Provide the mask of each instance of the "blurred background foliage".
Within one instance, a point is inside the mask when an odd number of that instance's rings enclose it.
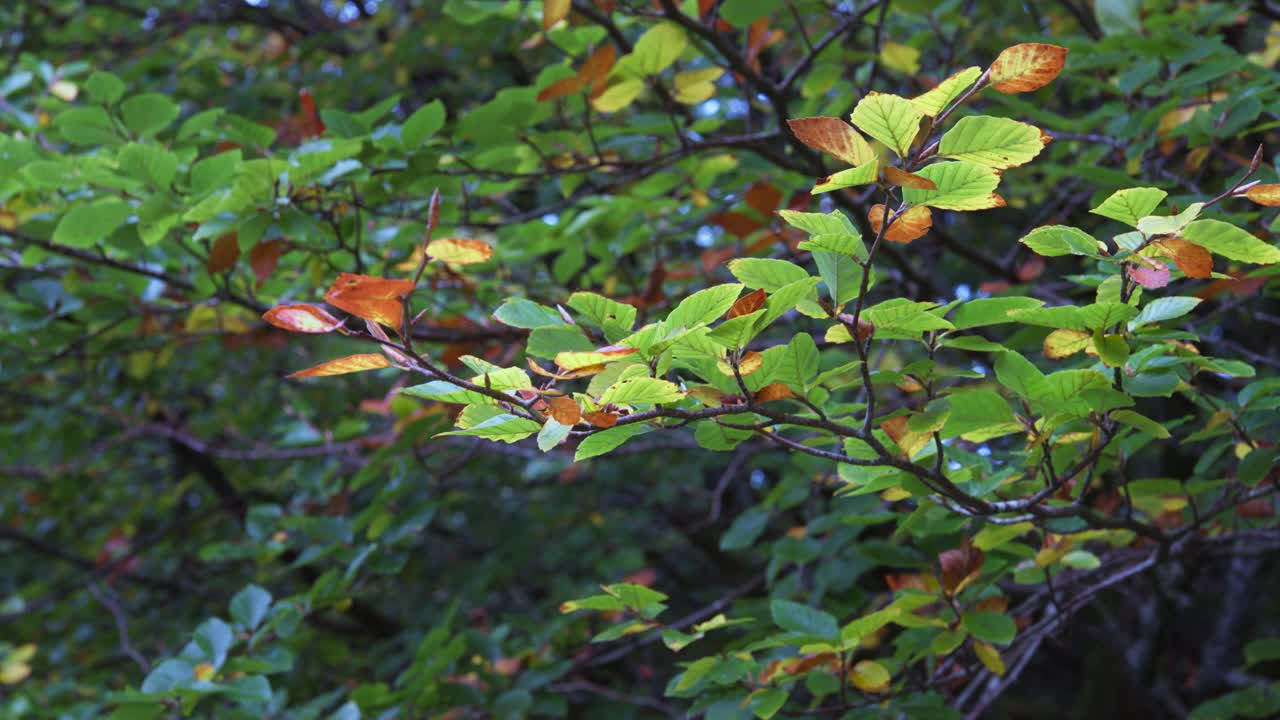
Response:
[[[911,96],[1017,42],[1048,41],[1071,49],[1066,72],[1036,95],[983,95],[981,112],[1033,122],[1057,139],[1001,188],[1010,207],[987,213],[948,213],[922,241],[886,248],[881,285],[904,297],[945,302],[1012,290],[1052,299],[1077,295],[1075,258],[1041,260],[1015,241],[1040,224],[1103,225],[1086,211],[1121,187],[1162,187],[1179,207],[1217,195],[1265,148],[1259,179],[1273,183],[1280,138],[1280,10],[1273,2],[725,0],[719,3],[575,0],[568,18],[544,33],[542,3],[517,0],[212,0],[20,0],[0,6],[0,481],[0,715],[9,718],[147,718],[188,711],[202,717],[681,717],[695,700],[663,695],[681,665],[723,647],[710,639],[677,657],[655,641],[589,644],[608,623],[558,608],[603,583],[628,582],[662,590],[674,616],[769,617],[767,597],[803,594],[837,616],[855,616],[886,590],[886,570],[927,569],[958,524],[903,538],[899,514],[874,496],[833,498],[820,481],[835,474],[830,463],[760,445],[714,454],[680,432],[642,437],[609,457],[573,465],[571,453],[432,436],[452,425],[448,408],[397,397],[395,370],[316,381],[282,379],[289,372],[353,350],[344,338],[289,338],[258,318],[277,302],[317,302],[338,271],[406,278],[416,265],[428,197],[441,189],[443,231],[490,240],[497,262],[483,274],[431,268],[422,346],[451,367],[466,353],[514,366],[527,334],[489,316],[511,294],[554,305],[581,288],[629,299],[647,316],[726,274],[726,259],[796,252],[772,211],[782,207],[844,209],[865,231],[866,197],[851,192],[810,198],[808,188],[832,168],[788,133],[783,118],[846,114],[869,89]],[[1246,641],[1277,634],[1275,536],[1260,535],[1259,553],[1176,562],[1108,591],[1047,642],[988,711],[990,717],[1177,717],[1213,699],[1203,718],[1275,712],[1274,664],[1244,662]],[[1280,309],[1273,275],[1227,267],[1241,279],[1201,283],[1203,343],[1272,375],[1280,357]],[[604,43],[629,52],[646,31],[678,15],[693,26],[675,64],[592,109],[580,94],[538,100]],[[892,713],[939,718],[955,688],[938,686],[893,700]],[[1143,461],[1145,475],[1180,477],[1202,449],[1172,445]],[[1272,500],[1233,521],[1271,528]],[[741,695],[707,717],[752,716]],[[1274,231],[1273,217],[1246,207],[1237,220]],[[910,361],[895,345],[884,365]]]

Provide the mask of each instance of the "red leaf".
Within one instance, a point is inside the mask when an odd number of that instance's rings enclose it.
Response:
[[[1166,287],[1170,281],[1170,272],[1167,265],[1159,261],[1144,258],[1139,262],[1126,264],[1126,269],[1130,279],[1147,289],[1156,289]]]
[[[240,255],[237,234],[233,232],[222,236],[217,239],[210,251],[207,263],[208,271],[212,274],[227,272],[233,268]]]
[[[249,260],[252,269],[257,280],[257,287],[261,287],[264,282],[273,274],[278,264],[278,260],[286,250],[286,242],[282,239],[276,239],[265,242],[260,242],[250,251]]]

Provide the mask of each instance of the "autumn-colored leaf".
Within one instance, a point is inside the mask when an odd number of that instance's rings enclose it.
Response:
[[[969,539],[965,538],[960,547],[945,551],[939,555],[940,579],[944,590],[950,595],[956,595],[970,583],[977,578],[981,571],[985,560],[984,552],[973,546]]]
[[[804,144],[853,166],[860,166],[875,158],[875,154],[868,142],[850,125],[841,119],[833,117],[813,117],[787,120],[788,125],[795,136]]]
[[[330,376],[391,367],[391,362],[386,356],[380,353],[366,353],[353,355],[325,362],[307,369],[292,373],[286,377],[293,378]]]
[[[792,390],[785,383],[772,383],[761,388],[756,392],[755,397],[758,402],[767,402],[794,397]]]
[[[752,313],[759,309],[764,305],[767,295],[763,289],[758,289],[738,299],[727,312],[726,319],[731,319]]]
[[[1211,253],[1205,248],[1180,238],[1164,238],[1153,243],[1153,247],[1171,258],[1177,267],[1188,277],[1202,279],[1210,277],[1213,270],[1213,261]]]
[[[1061,328],[1055,330],[1048,335],[1043,342],[1042,351],[1045,357],[1051,359],[1063,359],[1089,347],[1092,341],[1092,335],[1086,331]]]
[[[572,5],[571,0],[543,0],[543,28],[544,32],[549,31],[556,25],[567,17]]]
[[[196,665],[193,669],[193,674],[196,679],[203,682],[207,682],[214,678],[215,674],[215,669],[212,664],[205,662]]]
[[[578,93],[583,87],[582,81],[579,77],[575,76],[562,79],[551,84],[538,93],[536,100],[540,102],[565,97]]]
[[[761,353],[756,351],[749,351],[742,356],[738,363],[738,374],[743,377],[748,376],[761,368],[763,364],[763,357]],[[716,364],[720,372],[728,376],[734,376],[734,367],[726,361],[722,360]]]
[[[326,128],[319,115],[313,94],[309,89],[303,88],[299,92],[301,111],[298,121],[298,128],[302,138],[318,137],[324,133]]]
[[[325,301],[338,308],[358,317],[380,323],[389,327],[399,328],[402,322],[403,300],[414,288],[412,281],[408,280],[382,278],[342,272],[324,297]]]
[[[742,239],[746,237],[765,226],[760,221],[743,213],[731,211],[710,216],[710,220],[731,234]]]
[[[321,308],[311,305],[286,305],[273,308],[263,315],[263,319],[272,325],[291,332],[310,333],[326,333],[331,332],[342,325],[342,321],[334,317]]]
[[[565,380],[591,376],[602,372],[605,368],[605,364],[589,365],[561,373],[552,372],[542,367],[531,358],[526,358],[526,362],[530,369],[536,374],[558,380]]]
[[[580,69],[577,78],[593,97],[604,90],[607,77],[616,60],[616,48],[610,44],[605,44],[600,46],[589,56]]]
[[[894,186],[928,190],[937,190],[936,183],[928,178],[905,171],[895,166],[890,165],[884,168],[885,181]]]
[[[992,89],[1007,94],[1027,92],[1036,90],[1050,83],[1063,69],[1068,52],[1066,48],[1049,44],[1035,43],[1026,43],[1010,47],[1001,52],[989,68],[989,78]]]
[[[487,243],[479,239],[457,238],[445,238],[430,242],[426,247],[426,253],[436,259],[449,264],[464,265],[482,263],[490,259],[493,253],[493,248]]]
[[[903,457],[909,459],[913,457],[932,440],[932,434],[925,432],[913,432],[908,427],[909,420],[907,416],[901,415],[886,420],[881,423],[881,428],[894,442],[899,448]]]
[[[601,411],[584,413],[582,417],[594,427],[603,428],[609,428],[616,425],[619,417],[616,413]]]
[[[1167,286],[1171,277],[1168,267],[1165,263],[1147,258],[1141,258],[1141,260],[1126,264],[1126,271],[1131,280],[1148,289],[1158,289]]]
[[[250,265],[257,280],[257,287],[261,287],[264,282],[275,272],[280,257],[287,249],[285,241],[281,239],[275,239],[270,241],[260,242],[250,251],[249,258]]]
[[[1260,184],[1248,188],[1245,195],[1248,199],[1258,204],[1265,206],[1280,206],[1280,184]]]
[[[233,232],[220,236],[214,243],[210,251],[207,263],[208,271],[212,274],[227,272],[233,268],[240,255],[240,250],[237,234]]]
[[[548,399],[548,414],[558,423],[569,426],[576,425],[582,418],[581,408],[573,398],[568,396],[560,396]]]
[[[759,182],[752,185],[744,194],[744,199],[747,205],[764,217],[770,217],[777,208],[783,197],[782,192],[772,184],[765,182]]]
[[[871,660],[863,660],[856,663],[849,673],[849,681],[862,692],[879,693],[887,691],[890,685],[891,679],[890,673],[880,664]]]
[[[929,208],[921,204],[910,208],[898,216],[885,231],[885,239],[893,242],[908,243],[925,235],[932,228],[932,214]],[[875,204],[869,211],[868,219],[873,232],[879,233],[885,217],[888,211],[884,204]]]

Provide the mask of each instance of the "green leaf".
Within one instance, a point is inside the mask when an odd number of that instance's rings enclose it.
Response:
[[[873,160],[861,166],[840,171],[821,179],[811,190],[811,194],[820,194],[846,188],[873,183],[878,179],[878,162]]]
[[[1261,663],[1280,659],[1280,638],[1263,638],[1250,641],[1244,648],[1246,667]]]
[[[969,116],[962,119],[943,135],[939,143],[938,154],[943,157],[970,161],[993,168],[1004,169],[1024,164],[1035,158],[1042,150],[1046,142],[1045,137],[1038,128],[1028,124],[1005,118],[985,116]]]
[[[994,169],[967,161],[950,161],[927,166],[915,173],[934,182],[938,189],[932,190],[903,188],[903,200],[913,205],[925,205],[936,208],[962,211],[985,209],[1002,206],[1005,202],[993,193],[1001,178]]]
[[[774,717],[787,701],[789,694],[787,690],[780,688],[771,688],[753,694],[750,706],[755,717],[765,720]]]
[[[748,289],[762,289],[771,294],[784,286],[810,277],[809,273],[803,268],[789,261],[765,258],[740,258],[728,262],[729,272]]]
[[[567,325],[538,327],[530,333],[525,349],[527,354],[536,357],[548,359],[554,359],[560,352],[588,352],[595,349],[595,345],[577,326]]]
[[[1002,546],[1016,538],[1034,529],[1034,524],[1030,522],[1023,522],[1009,525],[985,525],[973,538],[973,545],[984,552],[992,550]]]
[[[573,426],[561,424],[553,419],[548,419],[539,432],[537,438],[537,443],[540,450],[545,453],[562,443],[568,436]]]
[[[610,342],[616,342],[630,333],[634,325],[637,311],[635,307],[589,292],[577,292],[570,296],[567,304],[572,309],[580,313],[593,325],[602,329]]]
[[[773,599],[770,605],[773,620],[779,627],[789,631],[833,640],[839,638],[839,627],[834,617],[823,611],[796,602],[780,599]]]
[[[962,621],[964,626],[974,637],[987,642],[1007,645],[1015,638],[1017,629],[1013,619],[1002,613],[983,610],[974,610],[964,614]]]
[[[401,129],[401,141],[404,147],[410,149],[417,149],[428,139],[444,127],[445,119],[445,109],[443,103],[438,99],[424,105],[412,114],[404,123]]]
[[[1054,257],[1073,254],[1091,257],[1100,257],[1099,242],[1089,234],[1074,227],[1056,225],[1038,227],[1019,241],[1041,256]]]
[[[1042,301],[1027,297],[1008,297],[1004,298],[985,298],[967,301],[957,308],[951,320],[957,330],[1015,322],[1008,314],[1010,310],[1024,310],[1038,308],[1044,305]]]
[[[109,235],[132,215],[133,211],[130,206],[119,200],[112,198],[107,198],[92,204],[74,207],[61,218],[53,233],[53,240],[58,243],[79,248],[90,247]]]
[[[862,98],[856,106],[851,117],[852,122],[865,133],[888,146],[900,157],[906,157],[920,128],[920,121],[925,115],[910,101],[895,95],[885,94],[872,94]]]
[[[645,432],[649,429],[640,422],[622,425],[595,433],[587,437],[579,444],[574,460],[576,462],[610,452],[634,436]]]
[[[559,326],[567,324],[558,311],[523,298],[508,298],[493,314],[494,318],[506,325],[519,328],[530,329],[552,326]]]
[[[987,389],[976,389],[949,394],[951,409],[941,432],[943,438],[961,437],[972,442],[983,442],[993,438],[1024,431],[1024,427],[1017,419],[1008,402],[997,392]]]
[[[749,509],[739,514],[721,538],[719,545],[721,550],[732,551],[745,549],[752,546],[767,527],[771,512],[764,508],[757,506]]]
[[[60,113],[54,121],[54,127],[70,142],[77,145],[109,145],[121,143],[121,137],[106,110],[96,107],[88,108],[73,108]]]
[[[854,259],[846,255],[827,251],[814,251],[812,255],[828,294],[836,307],[841,307],[846,303],[856,298],[860,294],[863,269]]]
[[[778,215],[789,225],[813,235],[842,234],[854,235],[860,237],[859,231],[843,213],[837,210],[829,213],[819,213],[803,212],[786,209],[778,210]]]
[[[1130,356],[1130,348],[1126,339],[1122,334],[1104,334],[1100,332],[1096,332],[1093,337],[1093,346],[1099,357],[1107,367],[1122,367],[1128,360]]]
[[[1192,297],[1162,297],[1154,300],[1146,305],[1129,326],[1131,330],[1152,323],[1173,319],[1184,316],[1193,310],[1201,303],[1203,299]]]
[[[533,420],[506,413],[502,413],[464,430],[458,430],[440,433],[443,436],[457,435],[462,436],[473,436],[495,441],[500,441],[510,444],[523,439],[540,431],[542,427],[539,423]]]
[[[162,147],[152,144],[131,143],[122,149],[118,157],[120,168],[131,177],[160,189],[167,189],[174,177],[178,166],[178,159],[176,155]]]
[[[187,661],[178,659],[168,659],[153,668],[143,681],[140,689],[143,693],[154,694],[168,693],[172,690],[189,686],[195,679],[193,665]]]
[[[657,404],[677,402],[685,397],[676,384],[668,381],[649,377],[636,377],[619,382],[609,387],[599,400],[603,404],[633,405],[638,404]]]
[[[1008,352],[997,356],[994,366],[998,382],[1020,396],[1027,399],[1035,399],[1045,395],[1049,390],[1047,381],[1044,374],[1022,355],[1014,352]]]
[[[251,631],[255,630],[265,617],[272,601],[272,596],[268,591],[256,585],[251,584],[238,591],[230,603],[230,613],[232,620]]]
[[[1229,223],[1216,220],[1198,220],[1186,226],[1179,237],[1205,248],[1211,252],[1238,261],[1256,264],[1272,264],[1280,262],[1280,249]]]
[[[1141,219],[1151,214],[1167,196],[1167,192],[1156,188],[1143,187],[1122,190],[1115,192],[1100,205],[1089,212],[1122,222],[1136,228]]]
[[[862,316],[873,323],[878,337],[917,337],[924,332],[935,330],[954,330],[952,323],[928,311],[936,305],[930,302],[915,302],[902,298],[895,298],[865,309]]]
[[[1173,235],[1182,231],[1188,224],[1196,219],[1205,203],[1193,203],[1182,212],[1175,216],[1149,216],[1141,218],[1137,225],[1139,231],[1149,236],[1164,235]]]
[[[948,77],[931,90],[911,100],[912,104],[926,116],[935,117],[940,113],[957,98],[973,85],[982,72],[981,67],[971,66]]]
[[[743,28],[747,27],[757,20],[767,17],[776,12],[783,7],[782,0],[726,0],[720,7],[719,16],[726,22],[738,28]]]
[[[1280,450],[1273,448],[1251,450],[1240,462],[1237,468],[1237,478],[1240,482],[1249,487],[1255,487],[1271,472],[1276,468],[1277,455],[1280,454]]]
[[[665,321],[669,328],[692,327],[702,324],[708,324],[724,315],[732,306],[742,291],[743,284],[723,284],[704,289],[689,296],[682,301],[671,312]]]
[[[1111,418],[1123,424],[1127,425],[1158,439],[1165,439],[1170,437],[1168,430],[1162,425],[1148,418],[1130,410],[1113,410],[1110,414]]]
[[[673,22],[663,22],[650,28],[636,41],[632,53],[620,63],[644,76],[654,75],[663,71],[677,60],[687,45],[687,38],[683,29]]]
[[[97,102],[110,105],[116,103],[123,95],[126,89],[123,81],[118,76],[109,72],[99,71],[93,73],[85,83],[85,87],[91,97]]]
[[[158,93],[147,93],[127,98],[119,107],[126,127],[137,135],[147,135],[152,134],[166,127],[176,119],[180,111],[179,106],[165,95]]]

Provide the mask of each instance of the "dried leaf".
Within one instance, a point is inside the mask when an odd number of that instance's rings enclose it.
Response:
[[[939,564],[941,572],[941,581],[943,589],[950,595],[956,595],[970,583],[978,577],[984,564],[985,557],[982,551],[971,544],[970,540],[966,538],[960,547],[945,551],[939,555]]]
[[[927,234],[932,227],[932,214],[929,208],[921,204],[910,208],[894,219],[885,232],[885,239],[893,242],[908,243]],[[868,219],[873,232],[879,233],[885,217],[888,211],[884,204],[876,204],[869,211]]]
[[[1202,279],[1210,277],[1213,270],[1213,261],[1211,253],[1205,248],[1180,238],[1164,238],[1153,243],[1153,247],[1170,257],[1178,268],[1188,277]]]
[[[785,383],[772,383],[761,388],[756,392],[755,397],[758,402],[767,402],[794,397],[792,390]]]
[[[279,259],[286,250],[286,242],[282,239],[276,239],[266,242],[259,242],[250,252],[249,259],[250,265],[257,280],[257,287],[261,287],[274,272],[278,264]]]
[[[240,255],[240,251],[237,234],[233,232],[219,237],[215,242],[209,254],[207,265],[208,271],[212,274],[227,272],[233,268]]]
[[[1258,204],[1265,206],[1280,206],[1280,184],[1262,184],[1252,186],[1246,191],[1245,196],[1250,200]]]
[[[874,159],[875,154],[870,145],[853,127],[839,118],[831,117],[813,117],[787,120],[788,125],[797,139],[806,145],[827,154],[852,166],[860,166]]]
[[[890,165],[884,168],[885,181],[894,186],[928,190],[937,190],[936,182],[928,178],[905,171],[895,166]]]
[[[544,32],[549,31],[560,22],[566,18],[571,8],[571,0],[543,0],[543,28]]]
[[[326,362],[307,369],[295,372],[286,377],[292,378],[315,377],[338,375],[391,367],[391,363],[386,356],[380,353],[367,353],[365,354],[356,354]]]
[[[310,333],[314,334],[331,332],[342,325],[342,321],[334,317],[321,308],[310,305],[286,305],[273,308],[263,315],[263,319],[272,325],[291,332]]]
[[[747,315],[760,309],[765,303],[767,295],[763,289],[758,289],[738,299],[727,312],[726,319],[732,319],[743,315]]]
[[[326,302],[355,316],[374,321],[393,328],[399,328],[402,322],[403,300],[414,288],[412,281],[368,276],[342,272],[324,297]]]
[[[603,428],[610,428],[616,425],[619,417],[616,413],[600,411],[583,414],[583,418],[594,427]]]
[[[1007,94],[1027,92],[1041,88],[1051,82],[1063,69],[1068,52],[1066,48],[1049,44],[1033,43],[1026,43],[1013,46],[1003,50],[990,67],[989,76],[992,89]]]
[[[558,423],[571,427],[577,424],[582,418],[581,408],[573,398],[568,396],[560,396],[548,399],[548,414]]]

